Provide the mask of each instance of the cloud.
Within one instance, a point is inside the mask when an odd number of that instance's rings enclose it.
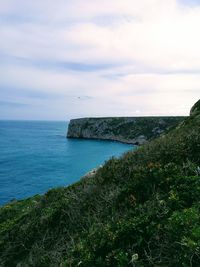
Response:
[[[20,107],[18,108],[23,107],[29,106],[25,103],[18,103],[12,102],[0,101],[0,108],[5,107],[10,107],[8,108],[16,107],[14,108],[18,107],[16,108]]]
[[[200,7],[196,1],[154,0],[135,1],[131,0],[72,0],[57,0],[56,5],[54,0],[42,1],[8,0],[0,2],[0,73],[0,97],[6,102],[34,104],[26,115],[32,118],[54,118],[62,119],[79,116],[99,116],[124,115],[187,114],[190,106],[199,98],[200,72],[200,41],[198,25],[200,25]],[[18,118],[24,114],[18,112]],[[41,112],[36,111],[36,105]]]

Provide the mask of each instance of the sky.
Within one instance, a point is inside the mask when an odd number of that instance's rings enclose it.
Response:
[[[200,1],[194,0],[80,0],[36,0],[32,1],[22,0],[0,0],[0,119],[35,120],[66,120],[79,117],[120,116],[188,115],[191,107],[200,97],[200,36],[199,32],[200,18]]]

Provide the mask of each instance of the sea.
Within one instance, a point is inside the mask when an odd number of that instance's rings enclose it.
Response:
[[[58,121],[0,121],[0,206],[14,200],[18,200],[38,194],[42,194],[52,188],[66,186],[78,181],[84,175],[92,169],[97,167],[114,156],[117,157],[130,150],[136,149],[136,146],[111,141],[76,139],[67,139],[66,137],[68,122]]]

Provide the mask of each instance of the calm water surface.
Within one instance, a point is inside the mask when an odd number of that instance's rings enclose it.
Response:
[[[1,205],[13,199],[20,199],[34,195],[43,193],[49,189],[54,187],[70,185],[80,179],[85,173],[103,163],[111,157],[120,155],[127,151],[136,148],[131,145],[108,141],[86,140],[66,139],[67,128],[68,124],[64,122],[8,121],[0,121],[0,205]]]

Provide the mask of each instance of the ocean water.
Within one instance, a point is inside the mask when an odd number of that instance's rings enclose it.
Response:
[[[42,194],[51,188],[69,185],[79,180],[87,172],[103,163],[113,156],[119,156],[128,150],[135,149],[134,145],[123,144],[116,142],[109,141],[91,140],[65,139],[68,125],[66,122],[25,121],[0,121],[0,205],[4,204],[14,199],[22,199],[37,194]]]

